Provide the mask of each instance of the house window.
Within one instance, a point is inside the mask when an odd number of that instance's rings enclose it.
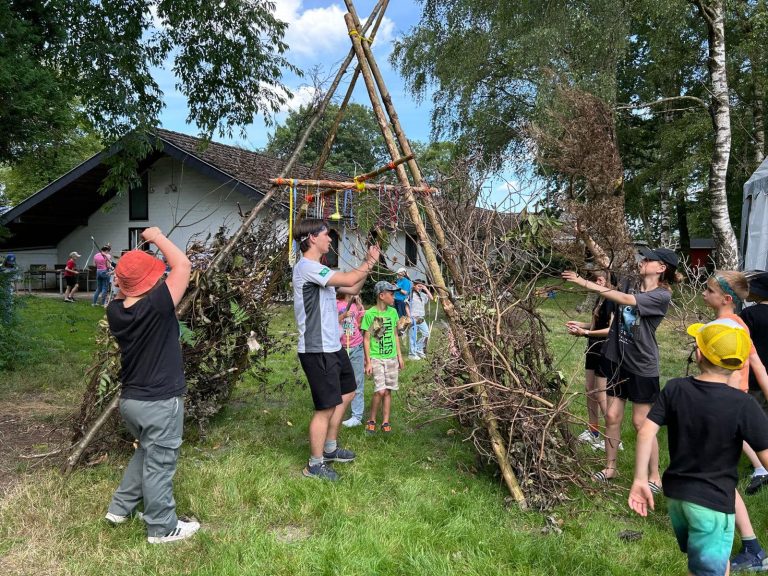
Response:
[[[408,234],[406,234],[405,241],[405,266],[412,267],[417,265],[418,257],[417,244],[415,240]]]
[[[147,227],[140,227],[138,228],[129,228],[129,237],[128,246],[129,250],[136,249],[143,241],[141,234]]]
[[[339,268],[339,235],[337,231],[332,229],[328,232],[331,239],[331,244],[329,252],[323,256],[322,263],[331,268]]]
[[[148,172],[144,172],[141,176],[141,183],[129,189],[129,220],[148,220],[148,202],[149,176]]]

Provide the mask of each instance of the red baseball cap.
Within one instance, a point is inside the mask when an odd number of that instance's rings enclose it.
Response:
[[[132,250],[121,256],[115,269],[118,286],[123,294],[127,296],[138,296],[149,291],[165,273],[166,265],[159,259],[140,250]]]

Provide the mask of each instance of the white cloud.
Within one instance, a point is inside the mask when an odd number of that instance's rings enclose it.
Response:
[[[297,111],[301,106],[306,105],[312,102],[318,90],[312,86],[304,85],[292,90],[293,96],[281,108],[281,112]]]
[[[304,9],[302,0],[276,0],[275,16],[290,25],[284,39],[295,56],[314,57],[325,55],[336,56],[340,59],[344,56],[351,45],[344,20],[345,9],[341,4],[330,3],[326,6]],[[394,37],[394,22],[385,16],[379,28],[374,46],[384,45],[388,46]]]

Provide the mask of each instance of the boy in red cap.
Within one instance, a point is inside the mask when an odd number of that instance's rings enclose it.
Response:
[[[175,311],[188,286],[191,270],[190,260],[156,226],[142,231],[142,238],[148,243],[154,243],[166,259],[171,271],[163,282],[166,266],[164,262],[141,250],[133,250],[122,256],[115,270],[119,291],[115,299],[107,306],[107,317],[110,329],[121,349],[121,384],[120,412],[130,433],[139,440],[139,444],[110,503],[106,520],[115,525],[128,520],[143,499],[144,505],[143,518],[147,526],[149,543],[167,543],[192,536],[200,527],[199,522],[179,520],[176,514],[172,483],[182,439],[184,395],[186,391],[178,323]]]

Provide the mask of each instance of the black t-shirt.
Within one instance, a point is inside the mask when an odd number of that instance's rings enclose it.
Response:
[[[120,346],[122,366],[121,374],[122,398],[149,401],[163,400],[184,394],[186,390],[181,349],[179,339],[180,331],[172,298],[166,284],[163,283],[129,308],[125,308],[121,299],[110,303],[107,309],[107,317],[110,329]]]
[[[768,360],[768,304],[757,304],[743,309],[740,315],[742,319],[749,329],[751,338],[758,356],[765,365]],[[758,383],[753,370],[749,371],[749,390],[760,390]]]
[[[598,330],[610,327],[611,318],[615,305],[612,301],[603,298],[602,302],[598,300],[593,311],[593,320],[591,330]],[[599,354],[601,351],[602,343],[606,341],[606,337],[596,337],[590,336],[588,339],[588,345],[587,350],[591,352]]]
[[[731,514],[735,511],[735,492],[737,481],[737,464],[742,452],[742,441],[746,440],[755,451],[759,452],[768,448],[768,418],[750,395],[721,383],[705,382],[692,377],[669,380],[648,415],[649,419],[660,426],[667,425],[670,463],[663,476],[663,488],[665,496],[690,502],[721,512]]]

